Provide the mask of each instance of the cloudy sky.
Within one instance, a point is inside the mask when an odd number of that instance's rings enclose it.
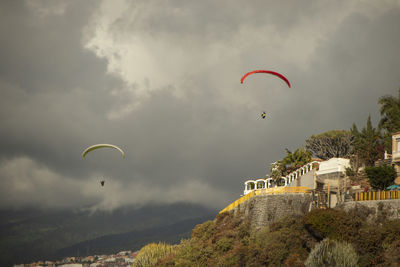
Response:
[[[380,118],[377,100],[384,95],[396,95],[400,84],[400,0],[369,1],[365,0],[261,1],[204,0],[136,1],[111,0],[97,1],[0,1],[0,2],[0,208],[32,206],[48,208],[91,207],[110,209],[125,205],[140,205],[184,201],[220,208],[233,201],[242,193],[244,181],[249,178],[260,178],[268,173],[270,163],[283,157],[287,148],[293,150],[302,146],[310,135],[334,129],[349,129],[353,122],[362,128],[370,114],[375,125]],[[255,74],[240,85],[240,76],[253,69],[269,69],[284,73],[293,86],[289,89],[284,82],[271,75]],[[112,149],[97,150],[83,159],[79,156],[85,148],[96,143],[111,143],[119,146],[127,152],[125,160]],[[269,115],[264,121],[260,117],[261,110]],[[98,184],[101,179],[107,180],[104,188]]]

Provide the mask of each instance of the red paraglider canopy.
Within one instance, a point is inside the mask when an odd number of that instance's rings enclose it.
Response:
[[[277,76],[286,82],[289,88],[291,87],[289,80],[284,76],[281,74],[280,73],[268,70],[256,70],[249,72],[244,75],[241,79],[241,83],[243,83],[244,79],[248,76],[255,73],[264,73],[271,74]]]

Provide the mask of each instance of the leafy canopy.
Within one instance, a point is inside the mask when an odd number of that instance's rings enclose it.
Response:
[[[370,183],[373,188],[383,190],[387,187],[393,184],[394,180],[396,176],[396,172],[394,168],[391,166],[384,165],[380,166],[372,167],[367,167],[365,168],[365,172],[366,172]]]
[[[382,157],[383,152],[383,148],[380,136],[380,130],[373,127],[371,121],[370,115],[367,120],[367,124],[365,128],[364,126],[361,131],[358,131],[357,126],[353,124],[351,132],[354,137],[354,153],[368,166],[372,166],[376,160]]]
[[[283,159],[276,162],[271,166],[270,172],[270,176],[276,180],[277,181],[283,176],[284,176],[302,166],[312,161],[311,160],[312,153],[310,152],[306,149],[302,148],[299,148],[292,152],[290,150],[286,149],[286,155]]]
[[[399,88],[399,95],[397,98],[393,96],[384,96],[380,98],[378,102],[381,106],[380,109],[380,113],[382,117],[378,124],[379,128],[384,129],[383,136],[384,144],[387,151],[391,152],[391,137],[392,133],[400,131],[400,86]]]
[[[348,158],[352,152],[353,138],[351,132],[343,130],[334,130],[326,132],[317,135],[313,135],[308,139],[306,141],[306,148],[313,153],[314,156],[325,160],[336,157]]]

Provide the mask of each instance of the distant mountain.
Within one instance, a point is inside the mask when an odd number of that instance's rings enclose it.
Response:
[[[90,240],[82,242],[66,248],[60,249],[57,253],[58,258],[62,258],[74,255],[86,256],[89,255],[114,254],[120,251],[126,250],[128,249],[134,251],[138,250],[145,245],[151,242],[158,241],[163,241],[172,244],[176,244],[180,242],[182,238],[190,238],[193,227],[208,220],[214,219],[215,215],[209,216],[185,220],[180,222],[165,226],[156,227],[149,229],[138,231],[133,231],[121,234],[108,235]]]
[[[54,260],[66,256],[74,256],[99,253],[111,253],[122,250],[136,250],[146,243],[159,241],[178,242],[183,237],[189,237],[191,229],[198,224],[215,217],[217,211],[197,205],[179,203],[170,205],[151,205],[140,208],[126,207],[109,212],[95,212],[67,210],[43,210],[31,209],[9,210],[0,210],[0,266],[11,266],[15,263],[27,263],[40,260]]]

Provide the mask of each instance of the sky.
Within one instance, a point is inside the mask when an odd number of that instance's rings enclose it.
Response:
[[[40,207],[45,209],[84,208],[110,210],[123,206],[188,202],[221,209],[238,198],[243,192],[245,180],[266,177],[271,163],[284,157],[286,148],[294,150],[305,145],[305,140],[312,135],[335,129],[349,130],[353,123],[362,128],[370,114],[375,127],[380,118],[378,99],[385,95],[397,96],[400,84],[400,1],[390,0],[373,1],[359,0],[262,1],[210,0],[131,1],[115,0],[89,1],[61,1],[7,0],[0,2],[0,208]],[[274,70],[285,75],[292,85],[291,89],[281,80],[269,74],[250,75],[242,85],[239,80],[246,72],[257,69]],[[117,150],[107,149],[94,151],[82,159],[81,154],[85,148],[98,143],[109,143],[121,147],[127,155],[123,159]],[[260,117],[262,110],[268,114],[265,120]],[[106,180],[105,186],[101,188],[99,180]]]

